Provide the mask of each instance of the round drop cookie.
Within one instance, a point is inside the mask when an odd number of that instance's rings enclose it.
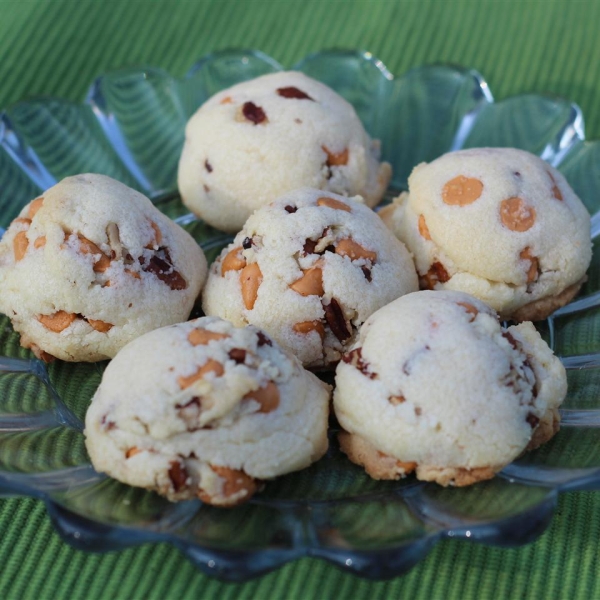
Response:
[[[327,86],[299,72],[278,72],[236,85],[213,96],[192,117],[186,126],[186,139],[179,165],[178,183],[183,202],[198,216],[219,229],[238,232],[254,210],[269,203],[288,191],[307,186],[345,195],[362,195],[369,206],[374,206],[381,200],[391,176],[390,164],[379,162],[379,142],[370,139],[352,106]]]
[[[204,255],[191,236],[156,209],[144,195],[106,176],[90,174],[66,178],[24,207],[19,217],[14,220],[0,242],[0,310],[10,318],[14,327],[21,335],[21,345],[32,349],[37,356],[47,361],[57,358],[69,361],[96,361],[113,357],[126,343],[150,330],[187,319],[206,277],[207,267]]]
[[[379,479],[397,479],[414,471],[418,479],[459,486],[490,478],[526,449],[532,449],[547,441],[558,431],[560,418],[558,408],[567,393],[566,371],[530,322],[507,328],[501,327],[496,315],[486,304],[464,293],[447,291],[423,291],[404,296],[376,312],[364,324],[357,341],[338,365],[334,398],[335,413],[344,431],[339,438],[342,449],[352,461],[363,466],[372,477]]]
[[[449,153],[428,164],[417,165],[409,178],[409,193],[402,195],[380,213],[385,222],[413,253],[423,289],[447,289],[467,292],[483,300],[499,312],[502,318],[520,321],[542,319],[574,297],[582,285],[591,259],[590,216],[561,173],[536,156],[520,150],[505,148],[479,148]]]
[[[322,456],[328,447],[327,432],[330,387],[302,368],[298,360],[282,349],[265,334],[253,327],[237,328],[228,322],[212,316],[152,331],[128,344],[108,366],[86,416],[86,445],[94,467],[127,484],[154,490],[173,501],[197,497],[210,504],[229,506],[248,500],[259,487],[259,481],[307,467]]]
[[[221,316],[240,326],[250,323],[262,328],[281,344],[293,352],[308,367],[328,367],[339,360],[342,353],[355,340],[358,327],[376,310],[400,296],[418,289],[418,282],[412,259],[403,245],[389,232],[376,214],[358,201],[312,189],[305,188],[288,194],[269,205],[258,210],[248,219],[243,229],[212,265],[203,295],[203,308],[206,314]]]

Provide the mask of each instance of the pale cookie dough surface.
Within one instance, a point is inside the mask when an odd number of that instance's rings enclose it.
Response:
[[[511,148],[480,148],[449,153],[428,164],[417,165],[409,178],[409,194],[403,194],[379,213],[385,222],[413,253],[423,289],[447,289],[467,292],[489,304],[504,318],[522,320],[541,319],[571,300],[580,288],[591,260],[590,215],[560,172],[532,154]]]
[[[207,267],[204,254],[190,235],[156,209],[144,195],[104,175],[85,174],[66,178],[26,206],[11,225],[0,243],[0,310],[10,318],[16,331],[21,334],[21,343],[46,361],[55,357],[69,361],[95,361],[113,357],[126,343],[151,330],[187,319],[206,277]]]
[[[400,296],[418,290],[418,282],[412,259],[403,245],[389,232],[376,214],[357,200],[306,188],[290,193],[254,213],[231,245],[226,248],[211,267],[203,296],[203,308],[206,314],[221,316],[239,325],[250,323],[263,329],[296,355],[308,367],[330,367],[356,338],[358,327],[376,310]]]
[[[186,138],[179,165],[178,185],[183,201],[193,212],[212,225],[226,231],[239,231],[252,212],[291,190],[308,186],[349,196],[360,194],[369,206],[374,206],[381,200],[391,176],[390,164],[379,162],[379,142],[370,139],[352,106],[327,86],[299,72],[281,72],[263,76],[219,92],[205,103],[187,123]]]
[[[174,501],[197,497],[210,504],[233,505],[248,499],[258,489],[259,481],[307,467],[325,453],[328,443],[326,434],[329,408],[330,387],[304,369],[294,357],[283,350],[265,334],[253,327],[237,328],[227,321],[212,317],[198,319],[153,331],[127,345],[108,366],[86,416],[86,445],[95,468],[125,483],[154,490]]]
[[[443,485],[466,485],[491,477],[525,450],[534,448],[551,438],[559,428],[558,408],[566,394],[567,386],[565,369],[529,322],[503,329],[494,312],[482,302],[464,293],[447,291],[424,291],[404,296],[381,309],[369,318],[360,331],[359,339],[337,366],[333,408],[345,433],[340,436],[341,447],[353,461],[363,465],[374,478],[395,479],[415,470],[418,479],[435,481]]]

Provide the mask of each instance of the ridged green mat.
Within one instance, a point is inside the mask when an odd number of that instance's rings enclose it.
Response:
[[[0,2],[0,107],[32,95],[51,95],[79,101],[96,75],[128,65],[150,64],[180,76],[205,53],[228,47],[257,47],[287,66],[311,52],[328,47],[363,48],[372,51],[398,76],[413,66],[435,62],[448,62],[476,68],[485,75],[497,99],[522,92],[552,92],[579,103],[585,113],[588,139],[600,138],[598,70],[600,3],[558,1],[538,2],[357,2],[323,1],[213,2]],[[598,536],[600,529],[600,493],[563,494],[551,528],[535,543],[519,549],[488,548],[456,541],[442,542],[407,575],[388,582],[370,583],[311,559],[303,559],[247,584],[224,584],[199,574],[175,549],[162,544],[97,556],[70,549],[54,533],[41,503],[26,498],[0,501],[0,597],[5,598],[199,598],[375,598],[596,597],[600,595]],[[90,385],[89,378],[59,383],[74,390]],[[14,393],[21,393],[24,383],[14,382]]]

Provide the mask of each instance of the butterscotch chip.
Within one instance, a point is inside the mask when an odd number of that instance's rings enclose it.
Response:
[[[290,288],[292,289],[302,296],[307,296],[314,295],[321,296],[324,292],[323,286],[322,271],[319,266],[315,266],[305,271],[301,278],[290,284]]]
[[[472,321],[476,318],[479,313],[479,312],[475,306],[471,303],[467,302],[458,302],[458,305],[464,308],[466,312],[470,315]]]
[[[345,202],[328,197],[321,197],[317,199],[317,205],[348,212],[352,211],[351,207],[347,204]]]
[[[27,232],[23,231],[19,231],[15,236],[13,240],[13,248],[14,258],[17,262],[23,259],[26,253],[28,246]]]
[[[196,372],[188,376],[179,376],[177,379],[179,385],[181,389],[185,389],[189,387],[197,381],[204,378],[208,373],[213,373],[218,377],[224,373],[224,369],[222,364],[210,358],[205,364],[197,369]]]
[[[193,329],[188,335],[188,339],[190,343],[194,346],[201,345],[205,345],[214,340],[219,340],[227,338],[229,336],[226,334],[211,331],[204,329]]]
[[[527,282],[530,283],[534,282],[538,277],[539,266],[539,262],[538,258],[531,253],[531,249],[528,247],[523,250],[519,253],[519,258],[523,260],[529,261],[529,267],[527,271]]]
[[[323,340],[325,336],[325,329],[322,322],[318,320],[313,321],[306,321],[297,323],[293,325],[293,330],[298,333],[307,334],[315,330]]]
[[[44,200],[43,196],[35,199],[29,204],[28,215],[29,219],[33,219],[43,204]]]
[[[502,319],[515,320],[525,314],[535,315],[536,319],[548,317],[551,307],[560,307],[564,291],[582,279],[591,261],[590,218],[586,208],[560,172],[536,156],[520,150],[508,148],[475,148],[446,154],[428,164],[423,163],[414,168],[408,183],[409,191],[401,195],[379,213],[386,224],[411,251],[424,288],[446,289],[466,292],[479,298],[499,312]],[[434,262],[442,264],[450,276],[444,281],[429,270]],[[537,302],[535,310],[523,313],[522,308]],[[477,197],[470,204],[460,210],[459,203]],[[473,178],[482,184],[469,183]]]
[[[346,238],[339,241],[336,246],[336,253],[343,256],[348,256],[351,260],[364,259],[374,262],[377,257],[377,253],[366,249],[362,246],[350,238]]]
[[[343,149],[340,153],[335,153],[329,150],[326,146],[322,146],[322,150],[326,153],[327,157],[326,164],[328,167],[335,166],[343,166],[347,165],[349,156],[349,152],[347,148]]]
[[[373,478],[394,479],[414,470],[418,479],[462,487],[489,478],[516,458],[537,439],[536,433],[545,422],[541,438],[546,441],[556,432],[558,409],[567,392],[566,371],[530,322],[504,328],[491,308],[465,293],[446,291],[424,291],[403,296],[374,313],[364,324],[358,341],[350,352],[360,349],[360,360],[375,367],[377,379],[367,377],[350,361],[343,360],[337,367],[333,409],[344,432],[340,437],[341,448],[351,460],[363,466]]]
[[[291,191],[309,186],[322,190],[322,195],[337,194],[350,197],[361,195],[368,206],[373,207],[382,199],[391,177],[391,166],[380,162],[380,143],[370,139],[353,107],[329,87],[299,72],[279,72],[266,75],[219,92],[203,104],[186,125],[186,140],[179,163],[178,186],[184,204],[204,221],[222,231],[238,232],[253,212]],[[208,158],[211,170],[204,168]]]
[[[461,174],[446,183],[442,190],[442,198],[444,202],[449,205],[464,206],[473,203],[481,196],[483,189],[483,184],[479,179],[466,177]]]
[[[218,475],[221,480],[221,490],[217,497],[207,493],[203,490],[198,490],[198,496],[204,503],[217,504],[225,506],[234,506],[248,500],[258,490],[258,484],[254,479],[241,470],[237,470],[226,467],[211,465],[211,469]]]
[[[259,488],[259,482],[307,467],[326,453],[330,387],[302,367],[298,360],[253,326],[240,328],[227,321],[210,316],[151,331],[123,348],[107,367],[86,416],[85,431],[87,450],[95,468],[125,483],[155,491],[174,501],[197,498],[217,506],[231,506],[248,500]],[[189,343],[199,334],[207,343]]]
[[[260,404],[259,412],[264,413],[268,413],[278,408],[280,401],[280,396],[278,387],[272,380],[264,386],[254,391],[247,393],[243,398],[247,400],[254,400]]]
[[[104,273],[111,263],[110,258],[103,253],[97,245],[80,234],[77,235],[80,243],[81,252],[84,254],[90,254],[94,255],[95,261],[93,269],[96,272]]]
[[[0,242],[0,312],[10,316],[13,327],[23,337],[25,346],[38,348],[38,356],[46,355],[73,362],[106,360],[111,358],[128,342],[147,331],[187,319],[197,299],[207,273],[207,265],[202,251],[192,237],[166,217],[142,194],[106,176],[91,174],[83,174],[65,179],[25,206]],[[61,319],[61,312],[70,315],[71,327]]]
[[[248,310],[252,310],[256,301],[258,294],[258,290],[262,281],[262,274],[258,263],[253,263],[243,268],[240,275],[242,295],[244,305]]]
[[[423,215],[419,215],[418,224],[418,229],[421,236],[425,239],[429,241],[431,241],[431,236],[424,217]]]
[[[38,315],[38,321],[48,329],[56,333],[60,333],[72,324],[76,318],[75,314],[61,310],[49,315]]]
[[[94,329],[99,332],[104,333],[108,332],[113,328],[112,324],[99,320],[89,319],[88,317],[87,321],[91,326]]]
[[[242,247],[238,247],[234,248],[226,255],[221,264],[221,274],[224,276],[226,272],[232,270],[237,271],[243,269],[246,265],[246,261],[242,254]]]
[[[512,197],[502,201],[500,208],[500,215],[503,225],[512,231],[519,232],[524,232],[531,228],[535,222],[536,210],[526,204],[520,197]]]
[[[161,245],[162,239],[162,233],[159,227],[155,222],[151,221],[150,224],[154,232],[154,238],[151,244],[150,243],[150,248],[154,247],[158,247]]]

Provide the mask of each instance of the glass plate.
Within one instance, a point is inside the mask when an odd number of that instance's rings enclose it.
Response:
[[[0,317],[0,382],[0,492],[43,498],[57,531],[77,549],[110,550],[147,542],[167,541],[176,546],[203,572],[234,581],[260,574],[302,556],[316,556],[369,578],[388,578],[403,573],[421,559],[441,537],[455,537],[502,545],[522,544],[535,539],[550,523],[559,491],[600,488],[600,308],[600,253],[595,247],[588,280],[579,299],[559,311],[540,328],[568,369],[569,393],[562,412],[562,430],[550,443],[510,464],[496,479],[461,489],[447,489],[410,478],[396,482],[376,482],[341,455],[334,436],[327,456],[309,469],[274,480],[247,505],[226,511],[194,501],[172,504],[152,492],[129,487],[95,472],[87,460],[81,422],[106,365],[55,362],[47,367],[21,348],[7,318]],[[176,195],[176,168],[188,117],[208,97],[224,87],[282,68],[274,60],[257,51],[228,51],[204,57],[181,81],[156,68],[119,70],[96,79],[83,105],[50,98],[19,103],[3,113],[0,123],[0,225],[6,226],[24,204],[65,176],[88,171],[106,173],[149,195],[160,209],[186,227],[213,259],[229,237],[190,217]],[[424,66],[395,79],[381,62],[366,52],[328,51],[309,56],[294,67],[330,85],[353,104],[371,135],[382,140],[383,157],[394,165],[393,191],[403,189],[413,165],[466,146],[513,146],[535,152],[562,171],[593,215],[600,209],[600,142],[584,142],[583,118],[577,105],[560,99],[525,94],[495,103],[484,79],[473,70],[444,66]],[[593,217],[593,238],[598,234],[600,221]]]

